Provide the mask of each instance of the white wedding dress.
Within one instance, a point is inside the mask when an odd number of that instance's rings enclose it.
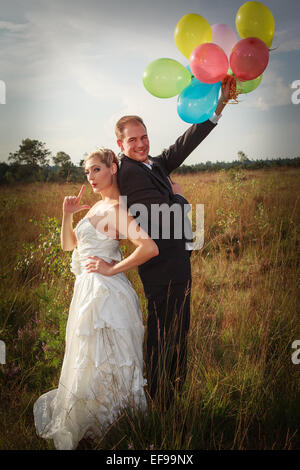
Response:
[[[136,293],[124,272],[110,277],[95,273],[88,273],[85,268],[89,256],[96,256],[108,262],[112,260],[120,261],[122,257],[118,241],[108,237],[94,227],[86,215],[77,225],[75,229],[78,243],[72,254],[71,270],[76,276],[66,329],[66,338],[65,353],[58,388],[43,394],[34,404],[33,411],[37,434],[46,439],[52,439],[56,449],[75,449],[82,437],[99,438],[107,427],[118,417],[123,407],[128,406],[132,409],[146,410],[146,401],[143,387],[146,382],[143,377],[143,341],[144,329],[139,301]]]

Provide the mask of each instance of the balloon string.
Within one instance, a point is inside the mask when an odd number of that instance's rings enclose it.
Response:
[[[223,102],[224,105],[231,104],[238,104],[239,102],[240,101],[235,98],[229,98],[228,100],[224,101]],[[229,101],[232,99],[234,101]]]
[[[228,101],[222,102],[227,105],[228,104],[238,104],[239,102],[239,101],[235,99],[234,101],[226,100]]]

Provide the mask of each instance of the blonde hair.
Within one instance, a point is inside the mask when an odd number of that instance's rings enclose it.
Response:
[[[122,140],[123,140],[123,133],[124,129],[129,122],[132,122],[143,125],[146,131],[146,127],[143,121],[139,116],[133,115],[127,115],[129,116],[124,116],[118,120],[115,126],[115,133],[117,137],[117,139]]]
[[[99,148],[98,150],[91,153],[83,162],[82,166],[85,168],[87,161],[94,157],[99,159],[100,162],[105,164],[107,168],[110,168],[114,162],[117,166],[117,169],[119,169],[119,161],[117,157],[113,151],[109,149],[105,148]]]

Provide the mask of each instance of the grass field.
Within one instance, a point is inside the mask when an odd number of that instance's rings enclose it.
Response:
[[[181,184],[184,194],[192,205],[204,204],[205,220],[205,239],[203,248],[191,256],[193,276],[187,381],[182,397],[177,397],[167,413],[161,413],[158,403],[150,409],[147,416],[123,414],[96,446],[82,440],[80,449],[300,449],[300,366],[292,362],[292,343],[300,338],[299,293],[299,247],[300,236],[299,185],[300,169],[281,169],[251,171],[233,170],[212,173],[174,176],[174,180]],[[62,252],[59,239],[63,196],[78,194],[81,184],[27,184],[0,186],[1,303],[0,308],[0,339],[6,343],[6,364],[0,365],[0,449],[53,449],[53,443],[36,437],[32,411],[33,403],[42,393],[57,387],[63,358],[65,329],[75,276],[69,270],[71,252]],[[140,298],[144,319],[146,323],[146,302],[138,273],[134,270],[127,274]],[[83,204],[97,201],[90,188],[86,188]],[[122,240],[122,250],[125,256],[132,251],[132,247]],[[74,224],[86,213],[80,212],[74,216]]]

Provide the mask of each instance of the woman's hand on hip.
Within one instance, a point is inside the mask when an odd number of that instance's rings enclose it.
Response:
[[[85,266],[88,273],[92,273],[94,272],[107,276],[111,276],[112,274],[112,268],[116,263],[115,259],[113,261],[109,263],[100,258],[96,256],[90,256],[87,258],[91,260]]]

